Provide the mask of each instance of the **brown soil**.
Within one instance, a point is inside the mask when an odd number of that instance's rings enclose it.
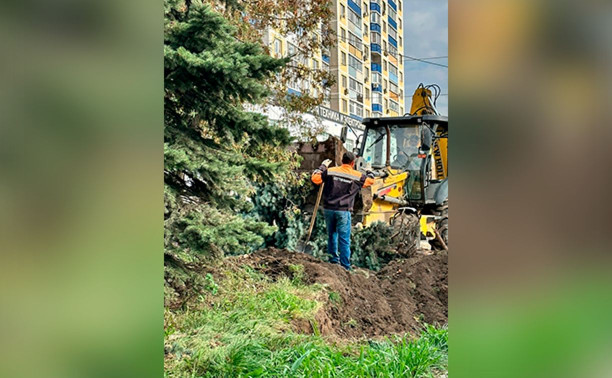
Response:
[[[266,249],[247,256],[241,256],[240,261],[274,278],[282,276],[294,277],[289,265],[304,265],[304,279],[307,284],[318,283],[327,285],[327,291],[339,294],[340,300],[328,299],[324,307],[316,314],[314,325],[322,335],[349,338],[374,337],[394,334],[417,333],[424,323],[446,325],[448,315],[447,306],[448,282],[447,253],[441,252],[430,256],[420,255],[407,259],[394,260],[378,273],[360,268],[348,273],[341,266],[323,262],[307,254],[275,249]],[[312,323],[305,320],[294,323],[296,331],[304,333],[313,333]]]

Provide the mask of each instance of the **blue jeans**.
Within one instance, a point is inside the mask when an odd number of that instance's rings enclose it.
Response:
[[[351,213],[347,211],[330,210],[326,209],[324,211],[328,234],[328,251],[331,263],[340,263],[345,269],[350,270],[350,258],[351,254],[350,249],[351,219]],[[340,256],[338,256],[338,251],[340,252]]]

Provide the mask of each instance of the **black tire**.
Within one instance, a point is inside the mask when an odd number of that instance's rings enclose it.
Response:
[[[391,226],[393,227],[392,243],[395,250],[401,255],[410,256],[414,255],[419,247],[420,241],[420,226],[418,217],[416,214],[410,213],[400,212],[393,217]]]
[[[448,200],[444,200],[443,204],[437,206],[433,211],[436,216],[440,217],[436,223],[436,227],[441,237],[444,241],[448,248]],[[443,247],[439,241],[437,239],[430,241],[434,248],[439,249],[443,249]]]

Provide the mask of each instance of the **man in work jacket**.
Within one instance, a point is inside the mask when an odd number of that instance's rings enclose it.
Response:
[[[354,169],[355,155],[350,152],[345,152],[342,159],[342,166],[327,169],[332,160],[326,159],[322,164],[312,175],[311,180],[318,185],[324,183],[323,198],[324,213],[328,234],[328,251],[331,263],[340,263],[346,270],[351,270],[350,255],[351,213],[356,195],[362,187],[367,187],[373,184],[374,179]]]

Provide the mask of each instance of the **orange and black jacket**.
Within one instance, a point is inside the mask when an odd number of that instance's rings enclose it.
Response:
[[[344,164],[339,167],[333,167],[328,169],[325,165],[321,165],[312,175],[311,180],[318,185],[324,182],[323,197],[323,204],[325,209],[347,211],[352,211],[355,198],[362,187],[368,187],[374,183],[374,179],[354,169],[349,164]]]

